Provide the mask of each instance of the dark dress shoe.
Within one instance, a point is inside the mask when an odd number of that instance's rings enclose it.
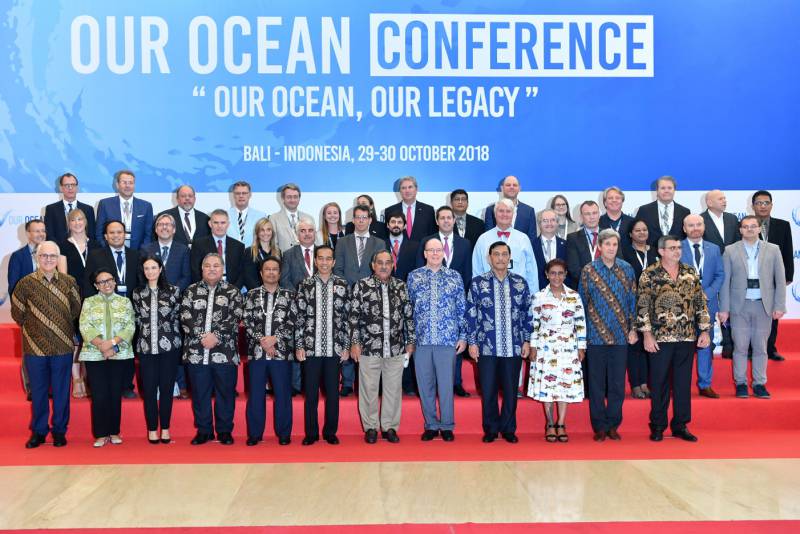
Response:
[[[382,438],[386,440],[391,443],[399,443],[400,439],[395,429],[390,429],[386,431],[382,431]]]
[[[171,438],[161,438],[160,440],[162,444],[170,444],[171,442]]]
[[[768,359],[774,361],[785,361],[785,357],[780,354],[776,352],[768,355]]]
[[[213,440],[213,434],[209,434],[198,432],[195,436],[191,441],[191,445],[201,445],[206,443],[210,440]]]
[[[655,442],[659,442],[663,440],[663,430],[659,429],[653,429],[649,437],[650,440]]]
[[[190,396],[187,390],[188,389],[180,389],[179,392],[179,398],[182,400],[186,400],[190,398]]]
[[[133,389],[127,389],[122,392],[122,397],[126,399],[135,399],[138,397],[137,396]]]
[[[218,440],[220,444],[225,445],[230,445],[234,444],[234,440],[231,433],[227,432],[223,433],[218,433]]]
[[[733,352],[731,351],[727,351],[723,350],[721,354],[721,357],[724,359],[732,359],[733,356]]]
[[[441,430],[441,436],[443,440],[447,442],[451,442],[455,439],[453,431],[449,430]]]
[[[503,439],[509,443],[517,443],[519,440],[515,433],[511,432],[504,432],[506,433],[502,433],[502,435]]]
[[[491,443],[495,441],[497,437],[497,433],[485,433],[482,438],[482,442],[485,443]]]
[[[603,431],[598,431],[594,433],[593,440],[596,442],[600,442],[605,441],[606,437],[607,437],[607,433]]]
[[[302,444],[304,446],[309,446],[313,444],[318,441],[318,437],[308,437],[308,436],[303,439]]]
[[[410,390],[404,390],[402,395],[414,397],[418,395],[416,391]]]
[[[26,443],[25,446],[26,449],[31,449],[36,448],[45,443],[47,436],[34,433]]]
[[[454,393],[456,396],[463,397],[469,397],[472,395],[464,389],[462,385],[457,385],[455,386],[454,387]]]
[[[428,429],[423,432],[421,439],[423,441],[430,441],[432,440],[439,435],[439,431],[437,430]]]
[[[246,446],[253,446],[257,445],[259,441],[262,441],[258,438],[249,436],[246,441]]]
[[[368,429],[365,433],[365,442],[369,444],[375,444],[377,441],[377,430],[373,429]]]
[[[65,435],[63,434],[58,433],[54,433],[52,434],[53,440],[53,446],[56,447],[63,447],[67,445],[67,441]]]
[[[151,444],[158,444],[160,443],[160,439],[152,439],[148,438],[148,442]]]
[[[337,436],[335,435],[331,435],[329,436],[325,436],[324,439],[328,444],[333,445],[338,445],[340,442]]]
[[[343,386],[340,391],[340,396],[343,397],[348,397],[353,391],[352,387],[347,386]]]
[[[288,436],[281,436],[283,437],[279,437],[279,445],[284,446],[289,445],[291,442],[291,438]]]
[[[621,437],[616,428],[612,428],[607,431],[607,437],[612,440],[617,441],[621,440]]]
[[[704,397],[716,399],[721,397],[710,387],[706,388],[701,388],[699,391],[699,395]]]
[[[301,392],[300,390],[294,389],[293,388],[291,395],[293,397],[294,397],[300,394]]]
[[[692,442],[697,442],[698,438],[692,434],[685,428],[673,431],[672,434],[673,437],[681,439],[685,441]]]

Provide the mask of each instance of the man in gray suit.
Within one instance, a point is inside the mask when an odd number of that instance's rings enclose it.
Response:
[[[345,279],[350,287],[363,278],[369,277],[372,273],[370,261],[374,254],[381,250],[387,250],[385,241],[371,235],[369,229],[372,218],[368,207],[364,205],[357,205],[353,210],[354,233],[344,236],[338,240],[335,252],[334,274]],[[353,361],[349,359],[342,363],[342,386],[340,395],[345,397],[352,393],[355,376],[355,371]]]
[[[770,334],[772,320],[779,320],[786,312],[786,278],[780,250],[777,245],[759,239],[760,225],[757,218],[753,215],[742,218],[739,228],[743,239],[727,247],[723,256],[725,277],[720,294],[720,319],[722,323],[730,317],[734,344],[733,371],[737,398],[748,398],[747,377],[747,359],[748,347],[752,345],[752,390],[755,397],[769,400],[770,395],[766,388],[767,340]]]
[[[313,220],[309,218],[302,218],[296,225],[296,239],[298,243],[283,253],[280,283],[281,287],[294,291],[304,279],[314,275],[315,226]]]
[[[299,210],[299,204],[301,196],[301,192],[299,186],[293,183],[287,183],[280,188],[281,200],[283,208],[279,211],[270,215],[269,218],[273,225],[278,248],[284,253],[292,247],[298,244],[297,233],[297,225],[301,219],[307,219],[314,220],[312,216]]]

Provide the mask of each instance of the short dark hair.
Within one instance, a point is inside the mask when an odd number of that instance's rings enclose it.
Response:
[[[272,255],[268,255],[268,256],[259,262],[258,269],[260,273],[264,265],[268,262],[273,262],[277,263],[279,270],[282,270],[282,263],[281,259],[277,257]]]
[[[124,230],[125,230],[125,226],[123,222],[119,220],[115,219],[111,219],[107,221],[106,221],[103,226],[103,236],[107,233],[109,225],[114,224],[114,223],[122,225],[123,229]]]
[[[648,230],[648,234],[649,232],[649,228],[646,221],[642,218],[642,217],[638,216],[633,219],[628,227],[628,233],[629,237],[630,237],[632,233],[635,226],[639,223],[643,223]]]
[[[44,220],[43,220],[39,218],[35,218],[33,219],[29,219],[25,224],[25,231],[29,230],[31,225],[35,223],[39,223],[44,224]]]
[[[396,211],[398,212],[392,212],[387,218],[386,222],[387,226],[388,224],[392,218],[400,218],[405,226],[406,222],[407,223],[405,215],[400,211]]]
[[[682,240],[678,237],[673,235],[663,235],[658,239],[657,246],[658,249],[662,249],[666,248],[666,243],[669,241],[675,241],[679,242]]]
[[[362,212],[366,213],[369,217],[373,217],[370,209],[368,206],[361,204],[357,205],[353,208],[353,214],[355,218],[356,212]]]
[[[501,246],[507,247],[509,254],[511,254],[511,250],[510,245],[506,242],[498,240],[491,244],[489,248],[488,253],[490,256],[494,249],[495,249]]]
[[[595,206],[599,207],[598,203],[593,200],[585,200],[580,204],[579,208],[579,212],[582,211],[583,207],[588,206]]]
[[[569,269],[568,268],[566,261],[560,258],[554,258],[545,264],[544,268],[544,272],[547,273],[555,266],[561,266],[565,272]]]
[[[331,254],[334,255],[334,250],[331,246],[326,244],[322,244],[315,247],[314,252],[314,258],[316,259],[318,256],[319,252],[323,250],[327,250],[331,251]]]
[[[243,180],[239,180],[232,184],[230,188],[231,193],[234,189],[238,187],[245,187],[249,190],[248,191],[252,192],[252,188],[249,182]]]
[[[122,175],[127,174],[131,176],[135,179],[136,178],[134,172],[128,169],[124,169],[117,171],[114,175],[114,181],[118,184]]]
[[[769,198],[770,202],[773,200],[772,196],[770,192],[765,190],[760,190],[755,192],[752,196],[751,201],[752,204],[755,205],[756,198],[760,196],[766,196]]]
[[[745,215],[739,222],[739,227],[741,227],[743,222],[748,219],[753,219],[757,221],[755,222],[758,222],[758,218],[754,215]]]
[[[450,198],[451,202],[456,195],[465,195],[469,200],[469,196],[466,190],[462,189],[454,189],[450,194]]]
[[[435,219],[438,220],[439,216],[442,211],[450,211],[454,218],[455,218],[455,213],[453,209],[449,206],[444,205],[444,206],[439,207],[436,211]]]
[[[95,285],[97,278],[98,278],[100,274],[105,273],[111,275],[114,279],[116,283],[116,275],[109,270],[105,268],[101,268],[94,270],[91,274],[90,279],[93,285],[94,283]]]
[[[58,183],[60,186],[63,185],[63,179],[67,177],[70,177],[75,179],[77,184],[78,180],[78,179],[74,174],[67,172],[58,177]]]
[[[370,263],[372,263],[376,262],[379,255],[384,254],[384,253],[389,255],[390,259],[392,258],[392,253],[388,251],[390,250],[384,249],[380,249],[373,253]]]

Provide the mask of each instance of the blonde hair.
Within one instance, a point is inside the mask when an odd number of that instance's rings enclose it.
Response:
[[[320,230],[322,237],[322,242],[327,244],[329,239],[330,233],[329,233],[327,220],[325,218],[325,213],[328,207],[335,207],[339,213],[338,220],[338,224],[341,231],[342,227],[342,211],[339,205],[335,202],[329,202],[322,207],[320,217]]]
[[[278,258],[281,258],[281,251],[277,246],[276,235],[274,227],[269,219],[264,217],[257,220],[254,226],[253,235],[253,241],[251,247],[251,254],[253,262],[257,262],[259,258],[261,245],[258,234],[264,227],[269,226],[272,231],[272,236],[268,245],[269,254]]]

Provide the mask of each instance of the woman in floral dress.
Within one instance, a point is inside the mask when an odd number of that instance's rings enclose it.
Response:
[[[565,442],[569,440],[565,424],[568,404],[583,401],[584,389],[581,362],[584,358],[586,345],[586,329],[583,305],[577,292],[565,286],[566,262],[557,258],[547,263],[544,270],[550,284],[535,295],[532,306],[534,327],[531,339],[531,354],[530,375],[527,395],[543,403],[546,418],[545,439],[549,442]]]

